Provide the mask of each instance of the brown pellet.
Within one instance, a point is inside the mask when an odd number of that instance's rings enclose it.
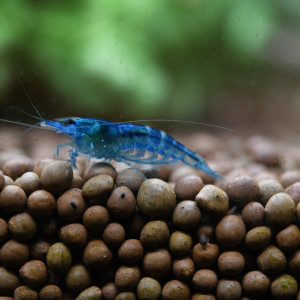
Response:
[[[39,299],[42,300],[61,300],[62,296],[62,292],[60,288],[56,285],[45,285],[39,292]]]
[[[27,202],[27,198],[25,193],[21,187],[14,185],[9,185],[4,187],[0,194],[0,209],[8,213],[13,214],[21,212],[25,207]]]
[[[81,190],[75,188],[71,188],[62,194],[57,200],[57,211],[59,216],[63,221],[70,222],[75,222],[81,219],[84,213],[86,206],[85,201],[83,198],[81,194]]]
[[[144,273],[148,276],[156,278],[159,278],[164,276],[170,271],[172,263],[172,259],[170,254],[168,250],[166,249],[157,249],[159,250],[150,251],[146,253],[142,261]]]
[[[240,244],[244,239],[246,232],[245,224],[244,223],[240,217],[233,215],[229,215],[224,217],[223,217],[216,227],[215,234],[218,241],[221,245],[225,247],[232,248]]]
[[[38,190],[34,192],[28,197],[27,203],[27,207],[30,213],[34,216],[40,218],[49,217],[54,211],[56,207],[56,201],[52,194],[44,190]]]
[[[111,223],[104,229],[103,234],[103,238],[106,243],[110,246],[118,246],[122,244],[125,239],[125,230],[123,226],[121,224],[117,223]]]
[[[141,242],[139,240],[135,239],[129,239],[125,241],[124,241],[120,247],[118,251],[118,256],[121,261],[125,264],[136,264],[143,258],[144,252],[143,246]]]
[[[112,216],[119,219],[127,219],[133,216],[136,210],[136,200],[134,194],[127,187],[123,186],[114,189],[108,199],[106,204],[109,212],[111,216]]]
[[[26,263],[20,268],[19,273],[22,280],[29,286],[35,288],[37,288],[41,286],[46,283],[47,277],[47,267],[45,263],[41,261],[37,260],[31,260]]]
[[[102,230],[109,224],[110,216],[106,208],[102,206],[98,205],[97,205],[89,207],[85,211],[83,217],[83,223],[85,227],[89,230],[94,231],[98,231]]]
[[[174,188],[175,194],[176,192],[177,197],[183,200],[191,200],[195,199],[196,196],[203,187],[204,185],[202,180],[199,176],[193,175],[189,175],[180,179],[176,184]]]
[[[67,190],[71,186],[73,177],[73,171],[70,164],[68,162],[56,160],[46,165],[42,170],[41,175],[40,177],[43,188],[51,193],[58,194],[63,192]]]

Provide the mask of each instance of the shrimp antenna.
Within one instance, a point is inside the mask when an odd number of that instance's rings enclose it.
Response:
[[[32,125],[30,124],[20,122],[9,120],[4,119],[0,119],[0,122],[4,122],[13,124],[25,126],[30,127],[30,129],[34,128],[43,129],[47,129],[43,127],[41,127],[37,126],[42,122],[40,121],[37,123]]]
[[[24,91],[26,96],[34,109],[39,117],[40,117],[40,120],[44,120],[43,116],[41,114],[36,107],[30,97],[21,79],[20,78],[19,76],[18,79],[18,80],[22,87]]]
[[[131,123],[148,122],[176,122],[192,124],[202,125],[212,127],[221,129],[230,131],[234,131],[234,129],[229,128],[217,125],[216,125],[205,123],[193,121],[181,120],[176,120],[170,119],[172,120],[162,119],[150,119],[146,120],[136,120],[123,122],[119,122],[119,124],[126,123]]]
[[[7,108],[6,111],[13,109],[14,110],[21,112],[26,115],[28,116],[36,119],[41,121],[44,120],[39,117],[25,111],[15,106],[11,106]]]
[[[34,128],[42,129],[46,129],[47,128],[39,127],[37,126],[41,123],[39,122],[37,123],[32,125],[21,123],[16,122],[2,119],[0,119],[0,121],[3,121],[11,123],[16,123],[21,125],[30,126],[30,128],[28,128],[24,131],[6,140],[2,143],[2,145],[8,143],[8,142],[25,134],[30,131]]]

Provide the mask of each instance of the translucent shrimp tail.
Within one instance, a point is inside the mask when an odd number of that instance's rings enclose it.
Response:
[[[213,169],[210,169],[206,163],[204,164],[201,162],[200,162],[193,166],[200,170],[206,173],[212,177],[213,178],[217,180],[222,180],[225,178],[222,175],[217,172],[212,170]]]

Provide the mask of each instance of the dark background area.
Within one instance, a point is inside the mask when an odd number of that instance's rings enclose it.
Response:
[[[291,0],[286,1],[274,0],[234,0],[146,1],[101,1],[95,0],[83,1],[20,1],[13,0],[0,2],[0,102],[2,117],[17,121],[35,122],[16,110],[6,110],[12,106],[36,114],[23,88],[23,84],[29,96],[42,115],[48,119],[66,116],[94,117],[118,121],[155,118],[178,119],[203,122],[233,128],[236,134],[249,133],[285,134],[298,132],[300,101],[300,2]],[[193,126],[178,124],[184,130],[199,130]],[[154,124],[160,128],[169,127],[173,128],[174,124]]]

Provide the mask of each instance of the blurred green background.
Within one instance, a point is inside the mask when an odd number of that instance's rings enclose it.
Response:
[[[59,1],[51,0],[30,1],[9,0],[0,2],[0,101],[2,116],[17,119],[17,112],[4,110],[11,105],[16,106],[30,112],[34,112],[18,79],[20,79],[34,103],[46,119],[67,116],[97,117],[114,120],[126,120],[152,118],[179,119],[208,122],[230,127],[247,126],[247,117],[253,125],[258,119],[275,126],[282,114],[282,109],[292,112],[299,110],[300,94],[300,0],[196,0],[148,1],[130,0],[126,1],[90,0]]]

